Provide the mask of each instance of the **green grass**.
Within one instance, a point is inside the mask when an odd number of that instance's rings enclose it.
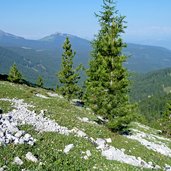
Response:
[[[34,146],[24,145],[9,145],[0,147],[0,167],[7,164],[8,170],[17,171],[23,169],[41,171],[45,170],[49,171],[82,170],[89,170],[124,171],[129,171],[150,170],[148,169],[143,169],[139,168],[126,164],[115,161],[110,161],[101,156],[100,152],[96,150],[95,146],[87,140],[83,138],[78,138],[71,134],[68,136],[55,133],[40,133],[36,132],[32,126],[27,125],[23,125],[20,129],[25,130],[29,133],[37,140]],[[55,120],[59,125],[64,126],[70,129],[76,127],[84,132],[91,137],[95,138],[111,138],[112,142],[111,145],[119,149],[125,148],[125,154],[133,155],[137,157],[140,157],[147,162],[151,161],[152,162],[163,167],[166,163],[167,164],[171,165],[171,159],[168,157],[159,154],[151,150],[149,150],[138,142],[133,140],[128,139],[125,137],[115,133],[111,133],[107,128],[101,125],[95,125],[93,124],[80,122],[77,117],[87,117],[92,121],[96,119],[95,115],[88,111],[83,108],[79,108],[72,105],[66,100],[54,97],[49,97],[48,99],[44,99],[36,96],[35,94],[38,93],[42,94],[48,97],[46,90],[42,89],[29,87],[24,85],[17,85],[7,82],[0,82],[0,98],[11,98],[24,99],[24,101],[35,106],[34,109],[30,107],[30,110],[35,110],[38,114],[42,109],[46,109],[45,116]],[[26,153],[30,151],[39,159],[39,163],[33,163],[26,160],[25,157]],[[10,103],[2,101],[0,101],[0,107],[6,112],[12,110]],[[13,159],[18,155],[24,162],[23,166],[18,166],[12,163]],[[67,155],[63,153],[64,147],[69,144],[74,144],[74,148]],[[84,155],[80,152],[90,150],[92,155],[88,160],[81,159]],[[143,131],[147,131],[142,128],[138,127],[135,123],[131,123],[131,127],[137,128],[139,130]],[[168,145],[171,146],[171,143],[168,142]],[[152,131],[153,129],[148,131]]]

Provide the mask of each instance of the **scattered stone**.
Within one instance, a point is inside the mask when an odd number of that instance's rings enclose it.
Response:
[[[112,143],[112,142],[111,138],[106,138],[108,139],[105,139],[107,143]]]
[[[86,117],[81,118],[79,117],[77,117],[80,121],[85,123],[98,124],[96,122],[92,121],[88,120],[90,119]]]
[[[160,139],[163,140],[163,139],[168,140],[166,139],[153,134],[148,134],[135,129],[132,129],[133,133],[132,135],[125,136],[130,139],[136,140],[146,147],[147,148],[154,151],[166,156],[171,157],[171,150],[165,143],[160,141]]]
[[[5,166],[1,167],[0,170],[1,171],[5,171],[7,168],[6,164]]]
[[[97,147],[95,148],[99,149],[103,149],[105,147],[106,141],[105,139],[99,138],[94,142],[97,144]]]
[[[18,144],[25,144],[23,143],[30,144],[34,144],[35,141],[31,136],[30,134],[30,139],[26,139],[24,142],[23,137],[23,136],[27,136],[26,132],[18,129],[18,123],[16,119],[15,121],[15,118],[10,114],[12,113],[7,113],[9,114],[5,114],[1,115],[0,113],[0,143],[3,144],[7,144],[11,143]],[[14,112],[16,112],[15,110]]]
[[[102,156],[106,157],[106,159],[111,160],[113,160],[129,164],[139,167],[149,168],[153,168],[153,167],[144,161],[142,160],[140,160],[134,156],[129,155],[125,154],[124,153],[124,152],[111,146],[105,146],[102,150],[101,148],[102,154]]]
[[[3,112],[2,108],[1,110],[0,108],[0,114],[4,113]]]
[[[83,159],[88,160],[88,156],[84,156]]]
[[[22,165],[23,163],[23,162],[19,157],[15,157],[13,163],[13,164]]]
[[[124,152],[125,152],[125,149],[122,148],[121,151]]]
[[[69,152],[74,146],[73,144],[68,144],[70,145],[65,146],[64,153],[68,154]]]
[[[91,157],[91,153],[90,150],[85,151],[87,152],[82,151],[81,154],[86,154],[80,158],[82,158],[86,160],[90,159],[88,158]]]
[[[48,99],[48,97],[41,94],[36,94],[36,96],[44,99]]]
[[[152,166],[154,164],[152,162],[148,162],[148,164]]]
[[[74,128],[70,131],[75,134],[77,135],[75,136],[82,137],[87,137],[86,133],[85,133],[82,131],[76,128]]]
[[[85,117],[82,118],[78,117],[79,120],[83,122],[89,122],[89,119]]]
[[[86,154],[89,158],[91,155],[91,154],[90,150],[88,150],[87,149]]]
[[[154,169],[158,170],[162,168],[158,165],[156,165],[155,164]]]
[[[103,118],[104,117],[98,116],[97,117],[97,123],[100,124],[104,124],[108,122],[108,120]]]
[[[146,162],[140,158],[135,158],[137,157],[125,154],[122,150],[117,149],[114,147],[107,144],[107,140],[105,139],[99,138],[95,140],[91,137],[89,137],[86,133],[81,130],[74,128],[70,131],[67,127],[63,127],[57,124],[54,120],[50,120],[49,118],[45,117],[43,117],[41,113],[39,115],[32,111],[28,110],[28,107],[34,107],[23,102],[23,100],[11,99],[0,99],[1,100],[8,101],[13,103],[14,110],[2,116],[0,116],[3,120],[0,119],[0,123],[1,121],[4,125],[3,129],[7,129],[7,132],[1,131],[1,129],[0,128],[0,132],[2,132],[9,135],[6,136],[9,138],[14,137],[14,142],[20,143],[19,139],[23,140],[26,133],[19,138],[15,137],[15,134],[18,130],[17,125],[22,125],[20,124],[26,123],[33,126],[37,131],[44,132],[56,132],[61,134],[68,135],[71,133],[78,137],[82,137],[90,142],[95,145],[98,150],[101,151],[102,156],[106,157],[106,159],[111,160],[115,160],[120,162],[129,164],[134,166],[153,169],[155,167]],[[33,154],[29,152],[25,155],[27,159],[32,161],[37,162],[38,160],[35,156],[31,155]],[[64,153],[68,154],[68,152],[75,146],[72,144],[70,144],[65,147],[64,152]],[[85,159],[87,159],[91,154],[92,153],[87,151]],[[32,142],[33,138],[28,135],[26,135],[27,139]],[[7,140],[3,138],[4,136],[3,134],[3,137],[0,137],[0,142],[3,142]],[[9,131],[10,130],[15,132],[12,135]],[[107,121],[102,118],[106,123]],[[2,118],[7,117],[8,119]],[[8,124],[10,122],[13,124]]]
[[[65,98],[64,97],[58,94],[49,92],[47,94],[51,97],[57,97],[63,99],[61,98]]]
[[[15,135],[15,137],[20,138],[24,133],[24,131],[18,131]]]
[[[31,138],[31,135],[29,134],[25,134],[23,138],[24,140],[24,141],[28,142]]]
[[[171,166],[166,164],[165,165],[164,170],[167,171],[171,171]]]
[[[11,121],[15,123],[15,126],[20,125],[26,124],[31,125],[38,131],[43,132],[56,132],[62,134],[69,135],[70,131],[71,132],[68,128],[64,127],[63,127],[59,125],[53,120],[51,120],[46,117],[42,116],[42,114],[37,114],[33,111],[28,110],[27,108],[29,107],[33,107],[35,106],[29,105],[23,102],[23,100],[11,99],[0,99],[1,100],[8,101],[13,103],[14,110],[4,115],[7,117],[8,115],[12,116],[13,121]],[[28,137],[24,137],[23,139],[27,141],[28,139]],[[15,130],[18,131],[18,128]],[[28,140],[31,141],[31,138]],[[29,144],[32,144],[30,141]],[[18,142],[18,140],[15,141]],[[13,128],[12,129],[13,131]]]
[[[35,162],[35,163],[39,161],[38,160],[31,152],[28,152],[26,155],[26,159],[30,161]]]

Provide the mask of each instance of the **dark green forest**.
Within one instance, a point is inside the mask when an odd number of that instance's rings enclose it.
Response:
[[[132,84],[130,92],[131,101],[135,102],[138,104],[140,113],[146,117],[149,122],[155,122],[157,118],[158,119],[161,118],[163,113],[165,109],[166,104],[171,98],[171,68],[167,68],[161,70],[150,72],[146,74],[133,74],[131,78],[132,82]]]

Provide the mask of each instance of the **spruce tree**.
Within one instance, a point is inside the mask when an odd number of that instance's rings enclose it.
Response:
[[[39,76],[36,83],[37,86],[42,88],[44,86],[43,79],[41,76]]]
[[[80,78],[78,71],[80,70],[81,66],[78,66],[75,70],[73,67],[73,59],[76,53],[74,52],[73,52],[71,44],[69,38],[67,37],[64,43],[63,48],[62,61],[61,65],[61,69],[59,73],[58,72],[58,77],[60,84],[58,91],[69,100],[72,98],[80,98],[81,93],[81,89],[77,84]]]
[[[87,104],[96,114],[101,115],[105,118],[109,120],[107,126],[113,131],[121,131],[126,128],[132,118],[131,110],[132,106],[129,104],[128,97],[128,87],[129,83],[128,78],[128,74],[127,70],[123,67],[123,63],[125,62],[127,57],[122,54],[122,49],[127,45],[122,41],[121,35],[126,27],[124,25],[124,16],[117,15],[119,14],[115,7],[115,3],[111,0],[103,0],[103,11],[100,11],[100,15],[95,14],[98,17],[100,25],[100,30],[92,43],[93,49],[92,54],[92,58],[90,62],[90,67],[87,72],[88,77],[86,83],[85,101]]]
[[[170,101],[166,103],[165,109],[162,115],[162,118],[158,121],[160,121],[160,125],[163,132],[165,134],[168,136],[171,136],[171,101]]]
[[[17,83],[21,83],[22,81],[22,75],[17,68],[17,65],[14,63],[10,69],[9,73],[8,78],[9,81]]]

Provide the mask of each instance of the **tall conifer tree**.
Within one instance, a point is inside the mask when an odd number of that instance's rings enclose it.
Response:
[[[127,57],[122,54],[122,49],[127,45],[122,41],[121,35],[126,27],[124,25],[124,16],[118,15],[118,11],[116,10],[114,2],[111,0],[103,0],[104,3],[103,8],[99,15],[96,14],[99,20],[100,26],[100,30],[98,34],[92,43],[93,48],[92,55],[92,59],[90,62],[90,67],[87,73],[88,77],[86,81],[86,85],[85,100],[87,104],[91,107],[96,114],[101,115],[105,118],[109,119],[108,126],[110,128],[114,131],[120,131],[127,127],[128,124],[131,120],[131,106],[128,100],[128,87],[129,83],[128,78],[128,74],[127,70],[123,66],[123,62],[125,62]]]
[[[81,89],[77,84],[78,82],[80,77],[78,72],[81,66],[78,66],[75,70],[73,67],[73,59],[75,55],[75,52],[72,51],[72,49],[70,41],[68,37],[67,37],[64,43],[63,48],[62,61],[61,65],[61,69],[59,73],[58,74],[58,78],[60,82],[61,85],[59,87],[59,92],[69,100],[69,99],[74,98],[79,98],[81,93]]]

